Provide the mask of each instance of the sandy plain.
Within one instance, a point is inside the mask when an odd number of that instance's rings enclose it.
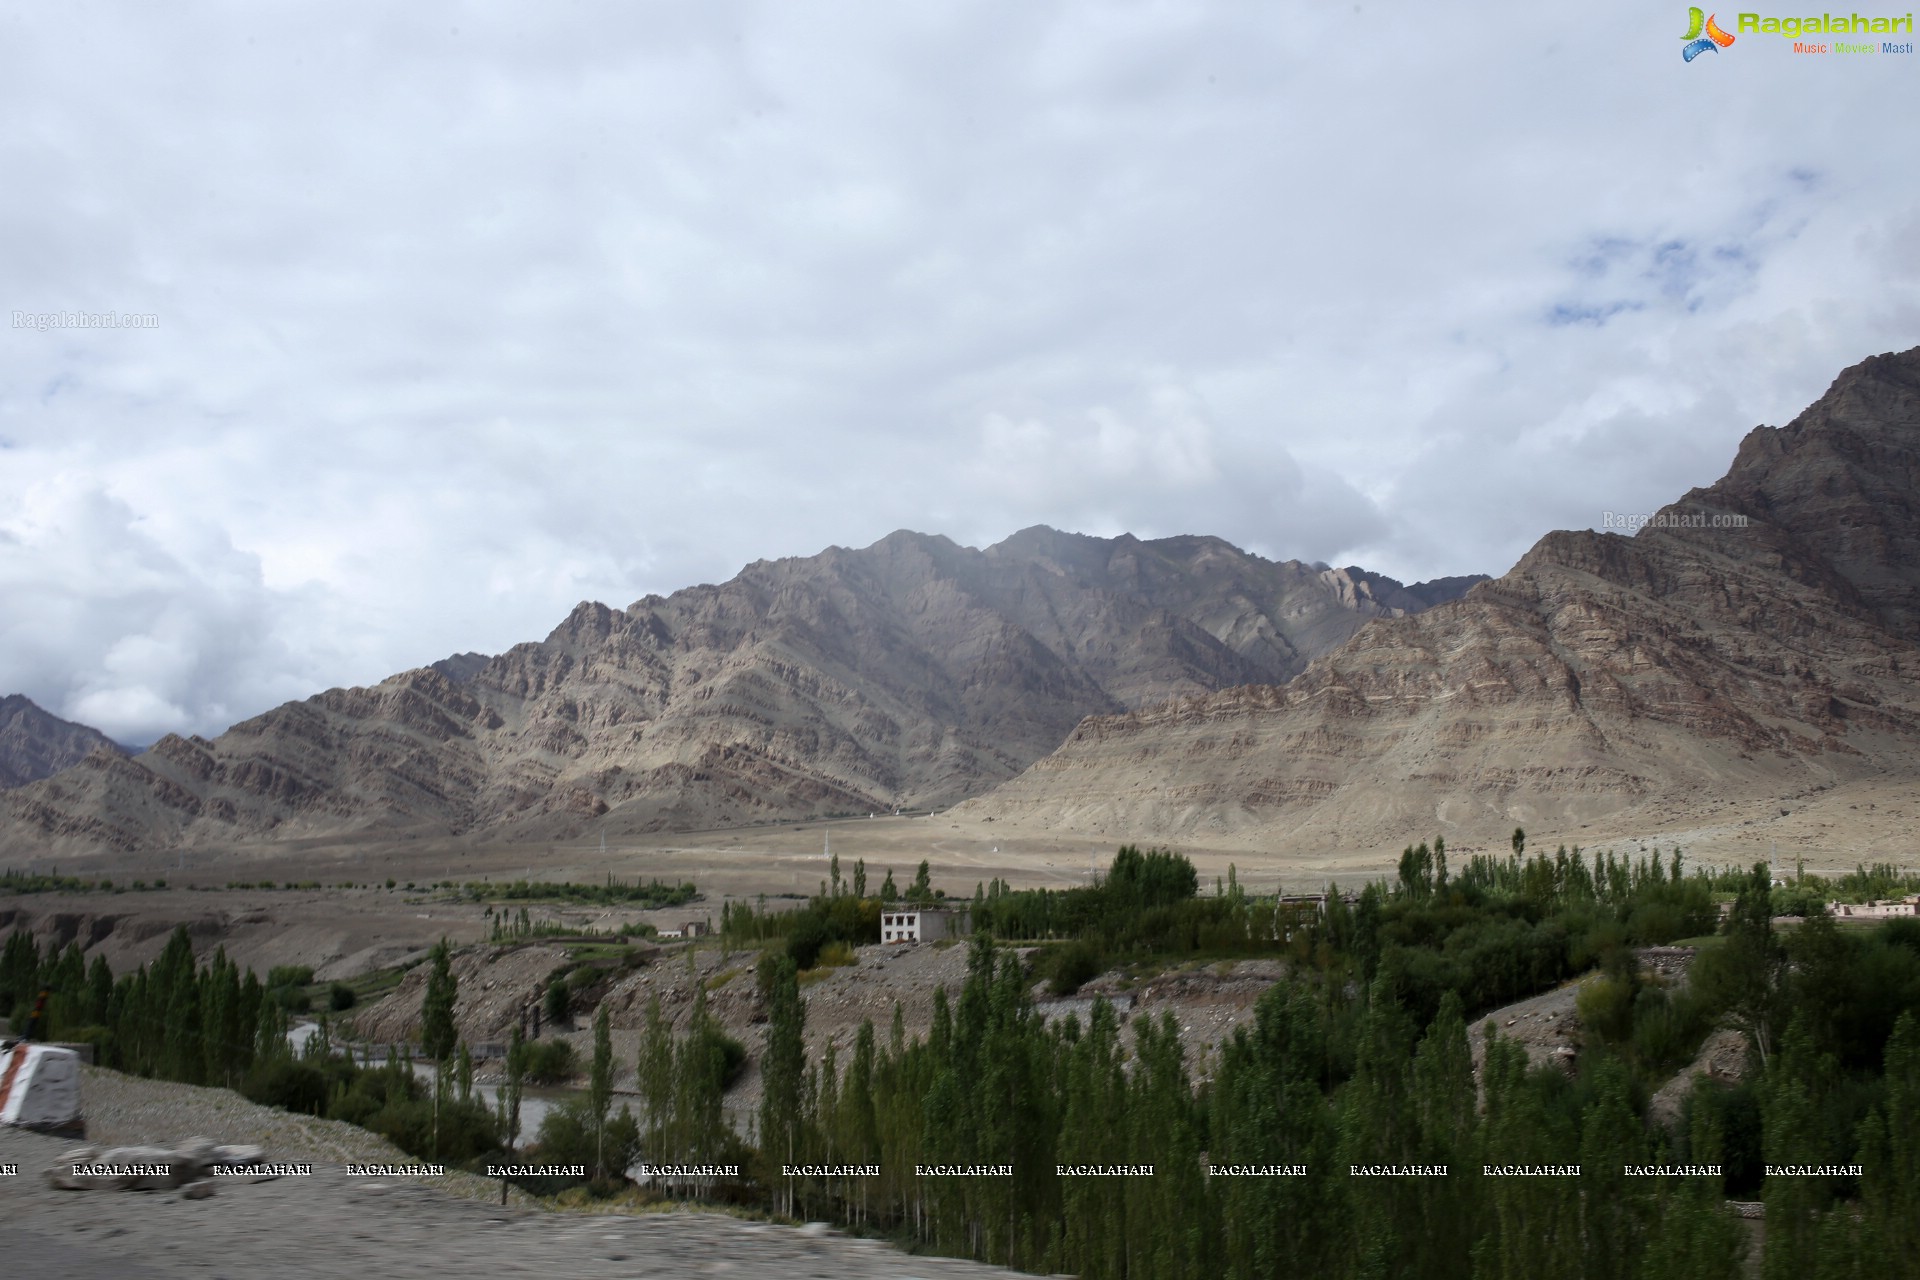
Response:
[[[489,927],[482,906],[443,902],[406,885],[522,878],[598,882],[610,874],[625,880],[692,881],[701,897],[691,905],[651,912],[589,907],[557,908],[560,922],[602,930],[631,919],[670,927],[689,919],[719,918],[723,902],[815,893],[829,875],[829,848],[848,878],[863,859],[875,891],[890,869],[903,888],[924,858],[935,885],[952,895],[971,897],[975,885],[998,877],[1017,887],[1082,885],[1108,863],[1118,842],[1110,836],[1035,829],[943,811],[929,815],[821,820],[627,838],[517,845],[383,835],[29,861],[15,869],[168,884],[163,892],[0,895],[0,929],[13,920],[43,923],[51,913],[72,916],[71,935],[101,945],[114,968],[151,959],[175,922],[184,922],[203,939],[220,938],[243,964],[312,964],[329,978],[394,964],[443,935],[458,943],[484,941]],[[1758,801],[1707,798],[1668,807],[1627,824],[1597,822],[1567,830],[1530,830],[1530,849],[1570,845],[1629,853],[1681,845],[1692,865],[1804,864],[1810,871],[1832,873],[1875,862],[1920,867],[1920,792],[1902,780],[1865,780]],[[1367,852],[1317,853],[1249,839],[1221,843],[1165,842],[1192,858],[1206,888],[1233,868],[1242,884],[1257,892],[1315,892],[1331,881],[1348,888],[1392,873],[1400,844]],[[1455,864],[1475,852],[1508,853],[1508,831],[1448,831]],[[316,882],[320,889],[259,888]]]

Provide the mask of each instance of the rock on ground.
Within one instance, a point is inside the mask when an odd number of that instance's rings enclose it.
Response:
[[[60,1190],[47,1185],[42,1171],[73,1147],[71,1141],[0,1127],[0,1165],[18,1165],[19,1175],[0,1178],[0,1250],[8,1274],[170,1280],[175,1277],[325,1277],[402,1274],[411,1277],[683,1277],[691,1275],[777,1275],[783,1278],[1013,1277],[1011,1272],[961,1261],[904,1255],[879,1242],[707,1213],[670,1212],[624,1215],[555,1212],[458,1195],[463,1183],[497,1194],[497,1185],[473,1178],[420,1180],[348,1177],[345,1162],[405,1160],[375,1136],[341,1125],[255,1107],[221,1091],[147,1081],[91,1070],[82,1088],[94,1132],[112,1142],[171,1142],[195,1132],[261,1143],[269,1162],[310,1160],[312,1177],[220,1180],[209,1198],[191,1198],[179,1190],[105,1194]]]

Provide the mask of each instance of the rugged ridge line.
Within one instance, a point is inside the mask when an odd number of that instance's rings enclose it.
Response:
[[[95,751],[122,756],[125,750],[96,729],[55,716],[21,694],[0,697],[0,791],[19,787],[79,764]]]
[[[1370,618],[1399,617],[1464,590],[1474,579],[1407,587],[1376,574],[1265,560],[1211,537],[1099,539],[1034,527],[982,551],[904,530],[862,549],[831,548],[813,557],[755,562],[730,581],[643,599],[623,610],[583,602],[545,638],[492,657],[463,653],[367,688],[337,689],[275,708],[210,739],[169,735],[135,758],[97,756],[0,801],[0,851],[132,849],[367,832],[529,839],[700,827],[950,801],[987,790],[1054,748],[1082,719],[1236,685],[1287,680]]]
[[[1859,777],[1913,777],[1920,754],[1920,350],[1873,357],[1841,373],[1827,393],[1785,427],[1758,427],[1745,438],[1725,478],[1682,497],[1636,535],[1560,531],[1544,536],[1510,572],[1420,614],[1372,621],[1288,684],[1229,689],[1084,721],[1057,751],[963,811],[979,817],[1137,838],[1227,836],[1303,851],[1376,848],[1440,830],[1452,838],[1493,837],[1517,824],[1564,828],[1607,816],[1647,820]]]

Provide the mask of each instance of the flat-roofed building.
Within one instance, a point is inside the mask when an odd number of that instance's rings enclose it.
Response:
[[[883,911],[881,919],[881,942],[886,943],[907,943],[928,942],[962,936],[967,932],[965,914],[945,909],[908,909],[897,911]]]
[[[1830,915],[1838,918],[1883,919],[1920,916],[1920,896],[1898,900],[1874,901],[1864,904],[1834,902],[1829,904],[1828,909]]]

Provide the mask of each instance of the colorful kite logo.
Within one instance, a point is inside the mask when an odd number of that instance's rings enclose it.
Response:
[[[1735,38],[1718,26],[1713,15],[1704,15],[1703,10],[1697,7],[1689,7],[1688,30],[1682,38],[1686,43],[1682,51],[1684,60],[1689,63],[1702,52],[1716,52],[1731,45]]]

